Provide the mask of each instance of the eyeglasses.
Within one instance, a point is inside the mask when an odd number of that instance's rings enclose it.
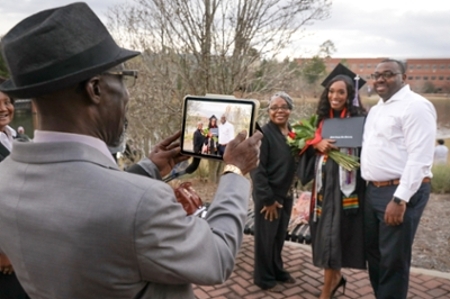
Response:
[[[270,110],[274,112],[278,111],[279,110],[283,112],[285,112],[291,109],[287,106],[280,106],[282,107],[273,106],[271,107],[269,107]]]
[[[112,71],[104,72],[103,74],[119,76],[122,78],[122,82],[123,82],[127,89],[134,87],[136,80],[138,76],[138,71],[134,70],[125,70],[121,71]]]
[[[377,80],[381,77],[385,80],[389,79],[396,75],[400,74],[402,73],[396,72],[386,71],[382,73],[374,73],[370,75],[372,79]]]

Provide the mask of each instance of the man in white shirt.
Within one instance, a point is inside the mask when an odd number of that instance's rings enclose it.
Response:
[[[226,120],[226,116],[222,115],[221,119],[221,123],[219,126],[219,130],[218,143],[219,143],[218,147],[219,155],[223,156],[226,146],[230,141],[234,139],[235,135],[234,128],[234,126]]]
[[[435,148],[434,153],[434,164],[447,164],[448,152],[448,148],[443,144],[445,143],[443,139],[439,139],[438,141],[437,139],[438,144]]]
[[[378,64],[372,77],[374,81],[374,89],[381,98],[377,105],[370,110],[365,125],[361,161],[362,178],[368,181],[365,206],[365,221],[366,249],[370,280],[377,299],[388,298],[407,298],[412,246],[417,228],[423,211],[429,198],[430,190],[431,167],[433,162],[434,146],[436,131],[436,111],[431,102],[410,90],[409,85],[405,84],[405,65],[399,61],[388,59]]]

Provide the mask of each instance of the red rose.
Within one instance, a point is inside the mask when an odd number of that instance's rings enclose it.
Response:
[[[288,134],[289,137],[293,139],[296,137],[296,133],[292,131],[291,130]]]

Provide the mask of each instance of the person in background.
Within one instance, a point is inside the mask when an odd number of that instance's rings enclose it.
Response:
[[[214,156],[218,155],[218,142],[219,130],[216,116],[212,115],[209,119],[207,139],[207,150],[209,155],[214,155]],[[223,169],[221,161],[212,159],[208,159],[208,181],[212,183],[217,184],[220,176],[221,170]]]
[[[20,126],[17,129],[17,139],[19,139],[19,141],[30,141],[29,135],[28,137],[25,133],[25,131],[24,127]]]
[[[203,124],[202,122],[198,122],[197,124],[197,128],[194,133],[193,136],[193,147],[194,153],[199,154],[202,152],[202,148],[206,141],[206,137],[203,132]]]
[[[434,155],[433,164],[437,165],[440,164],[447,164],[448,154],[448,148],[443,144],[445,143],[443,139],[438,139],[437,141],[438,145],[435,147],[434,151]]]
[[[287,231],[293,203],[292,185],[294,180],[295,168],[295,161],[286,139],[290,130],[289,117],[293,108],[293,102],[290,96],[282,91],[271,96],[268,109],[270,121],[261,128],[264,135],[261,145],[259,166],[251,172],[251,176],[253,184],[253,196],[255,216],[254,251],[254,283],[262,289],[274,292],[282,292],[284,288],[278,283],[295,283],[295,279],[284,268],[281,255]]]
[[[9,155],[13,145],[13,139],[16,138],[16,131],[11,127],[9,125],[14,116],[14,100],[0,91],[0,163]],[[12,265],[7,256],[0,251],[0,299],[25,299],[29,298],[20,284],[17,278]],[[4,78],[0,77],[0,84],[7,80]],[[4,196],[0,190],[0,197]],[[8,227],[2,227],[5,231]]]
[[[218,155],[223,156],[225,149],[227,145],[231,140],[235,138],[235,133],[233,124],[227,121],[226,116],[227,115],[222,115],[221,118],[221,123],[219,126],[218,149]]]
[[[218,138],[219,132],[216,115],[212,115],[209,119],[208,128],[207,138],[208,146],[208,154],[213,155],[217,155],[218,151]]]
[[[340,150],[347,154],[359,157],[361,148],[337,148],[332,140],[322,138],[321,132],[325,118],[344,118],[365,116],[366,112],[361,103],[358,91],[366,82],[343,65],[339,63],[322,83],[325,88],[320,97],[317,109],[318,121],[319,123],[315,138],[307,143],[309,150],[315,148],[315,154],[310,157],[316,160],[314,172],[310,177],[314,178],[312,199],[313,203],[309,222],[311,231],[313,263],[316,267],[324,268],[324,282],[319,299],[325,299],[332,298],[341,286],[345,293],[346,280],[341,272],[341,268],[366,269],[364,247],[364,204],[365,182],[361,177],[360,170],[347,171],[327,155],[330,150]]]
[[[37,111],[40,129],[35,131],[33,142],[15,143],[10,155],[0,166],[0,251],[8,256],[23,287],[33,299],[58,298],[194,298],[191,283],[210,285],[222,283],[231,275],[242,238],[251,185],[245,175],[257,165],[262,134],[258,132],[246,139],[247,131],[240,132],[227,148],[223,158],[226,164],[213,202],[205,219],[188,216],[181,205],[176,201],[172,187],[161,181],[161,177],[167,175],[175,164],[188,158],[180,155],[179,132],[158,143],[144,162],[153,173],[152,178],[120,171],[107,147],[119,146],[124,129],[129,95],[128,88],[134,84],[138,72],[124,68],[123,63],[140,53],[119,47],[100,20],[86,3],[80,2],[39,12],[18,23],[2,39],[2,52],[12,78],[0,85],[0,91],[17,98],[32,98]]]
[[[386,59],[379,63],[372,75],[374,90],[380,97],[379,103],[371,108],[365,123],[361,159],[362,176],[367,182],[365,219],[366,253],[371,284],[377,299],[403,299],[407,298],[413,241],[421,216],[428,201],[431,187],[430,183],[437,123],[435,109],[432,103],[410,89],[409,85],[405,83],[406,75],[406,66],[400,60]]]

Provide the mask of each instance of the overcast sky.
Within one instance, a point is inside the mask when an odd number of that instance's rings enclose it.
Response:
[[[312,25],[305,27],[305,36],[294,43],[284,54],[292,58],[313,56],[318,50],[320,44],[329,39],[334,43],[338,51],[332,57],[382,57],[405,58],[450,58],[450,0],[384,0],[368,1],[346,0],[333,0],[330,17],[323,21],[317,21]],[[41,10],[67,4],[75,1],[65,0],[0,0],[0,34],[4,34],[18,22],[27,16]],[[85,0],[105,23],[108,8],[115,4],[122,3],[127,0]]]

